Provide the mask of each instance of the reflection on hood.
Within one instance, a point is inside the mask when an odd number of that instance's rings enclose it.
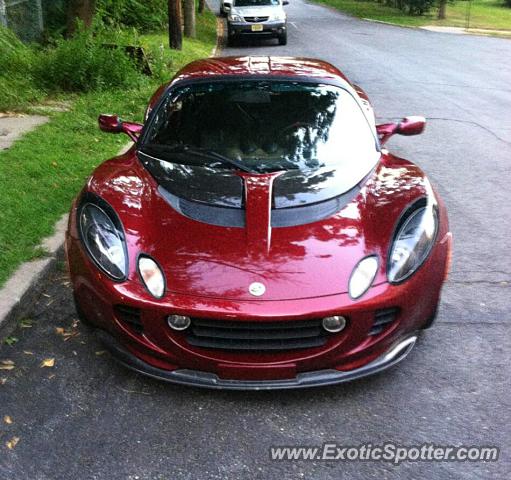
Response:
[[[177,197],[187,200],[204,203],[211,205],[235,208],[243,208],[244,191],[243,180],[236,171],[214,168],[205,165],[201,166],[184,165],[156,159],[139,152],[139,159],[159,184],[166,190]],[[296,170],[289,170],[276,178],[273,186],[274,198],[274,208],[278,209],[304,206],[329,200],[337,197],[351,190],[365,178],[369,172],[354,168],[334,168],[329,166],[317,169],[304,171]]]

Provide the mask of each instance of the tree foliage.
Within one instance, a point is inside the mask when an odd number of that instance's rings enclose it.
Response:
[[[434,0],[377,0],[379,4],[380,2],[388,6],[394,7],[406,12],[411,15],[422,15],[429,12],[430,9],[435,5],[436,1]]]
[[[97,14],[106,25],[125,27],[132,27],[141,33],[160,31],[167,27],[167,0],[97,0]]]

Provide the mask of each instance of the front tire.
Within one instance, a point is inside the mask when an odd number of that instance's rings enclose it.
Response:
[[[421,328],[422,330],[426,330],[431,328],[435,322],[437,317],[438,311],[438,307],[437,307],[432,315],[425,323]]]
[[[231,31],[228,31],[228,35],[227,42],[228,47],[233,47],[237,45],[238,43],[238,38],[237,36],[232,34]]]
[[[82,324],[89,328],[93,328],[94,326],[90,321],[85,314],[78,301],[77,300],[76,296],[73,292],[73,299],[75,307],[75,308],[78,318]]]
[[[283,46],[287,45],[287,31],[278,37],[279,45]]]

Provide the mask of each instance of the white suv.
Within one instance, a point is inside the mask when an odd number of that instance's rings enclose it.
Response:
[[[280,45],[287,45],[287,16],[283,7],[289,3],[287,0],[232,0],[232,4],[228,11],[228,44],[231,45],[242,37],[257,36],[273,38],[278,38]],[[226,3],[225,8],[229,7]]]

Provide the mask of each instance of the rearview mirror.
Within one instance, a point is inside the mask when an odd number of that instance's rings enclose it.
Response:
[[[137,141],[140,134],[143,128],[143,125],[138,123],[122,121],[117,115],[109,115],[101,114],[98,119],[99,128],[104,132],[117,134],[122,133],[126,134],[135,142]]]
[[[408,136],[416,135],[420,134],[425,130],[426,120],[423,116],[409,116],[404,118],[398,123],[381,124],[376,127],[378,135],[380,136],[380,141],[381,145],[384,145],[392,135],[397,134]]]

